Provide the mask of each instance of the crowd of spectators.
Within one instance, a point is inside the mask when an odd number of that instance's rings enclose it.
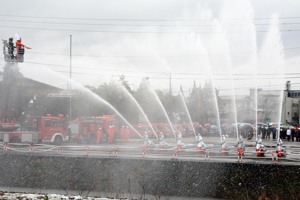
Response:
[[[280,127],[279,137],[283,140],[295,142],[300,142],[300,129],[294,126],[287,126],[283,127]],[[274,125],[263,125],[265,126],[260,126],[258,129],[258,135],[261,135],[262,139],[271,139],[276,140],[278,136],[278,128]]]

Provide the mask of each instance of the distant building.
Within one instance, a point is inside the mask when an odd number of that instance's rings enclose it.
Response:
[[[257,123],[263,123],[274,122],[299,124],[300,102],[300,90],[267,90],[257,89],[257,93],[255,89],[250,89],[250,95],[239,96],[235,96],[235,105],[236,109],[234,108],[233,97],[231,96],[219,96],[219,110],[220,114],[221,122],[225,123],[229,123],[228,119],[233,121],[235,113],[237,118],[238,122],[245,122],[255,124],[256,116],[255,116],[257,112]],[[255,97],[257,94],[257,102],[255,102]]]
[[[300,90],[285,90],[284,92],[283,99],[282,116],[281,114],[282,122],[283,123],[287,123],[298,124],[300,123],[299,119],[299,115],[300,109],[299,111],[300,94]]]

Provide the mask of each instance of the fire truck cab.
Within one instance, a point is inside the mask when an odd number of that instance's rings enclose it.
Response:
[[[67,141],[69,139],[67,133],[68,135],[67,128],[67,122],[64,116],[60,115],[55,117],[50,115],[46,115],[48,116],[36,117],[32,118],[25,123],[27,124],[22,125],[18,130],[14,131],[2,132],[3,136],[3,142],[14,143],[53,143],[59,146],[63,141]]]

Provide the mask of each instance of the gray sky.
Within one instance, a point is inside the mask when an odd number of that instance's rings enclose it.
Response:
[[[202,84],[207,77],[212,77],[215,81],[215,87],[222,89],[227,89],[231,87],[264,87],[278,84],[282,86],[285,78],[291,80],[293,89],[299,89],[300,83],[299,77],[300,29],[300,1],[293,0],[146,0],[15,0],[2,0],[0,10],[0,33],[3,40],[17,33],[21,35],[24,44],[30,46],[33,50],[27,50],[25,57],[25,62],[19,65],[25,75],[31,78],[63,87],[67,85],[67,80],[69,76],[70,56],[70,35],[72,35],[72,79],[77,82],[96,86],[102,83],[117,79],[122,73],[134,89],[138,86],[143,77],[150,77],[150,81],[154,88],[168,89],[170,73],[172,77],[172,88],[174,92],[178,91],[181,84],[186,92],[192,87],[194,80],[198,84]],[[3,58],[0,58],[0,64],[4,64]]]

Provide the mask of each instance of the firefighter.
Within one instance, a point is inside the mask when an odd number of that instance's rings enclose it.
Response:
[[[143,139],[145,148],[146,146],[147,148],[148,144],[149,137],[147,132],[144,132]]]
[[[24,46],[27,49],[31,49],[31,48],[23,44],[21,38],[19,38],[18,40],[17,38],[16,45],[16,58],[17,62],[23,62],[24,58],[24,52],[25,54]]]
[[[32,49],[31,48],[23,44],[22,41],[21,37],[17,34],[15,35],[16,39],[16,56],[15,58],[17,62],[23,62],[24,60],[24,55],[25,51],[24,48],[28,49]]]
[[[144,148],[150,148],[148,147],[152,148],[155,147],[155,144],[150,140],[147,132],[145,131],[144,135],[143,136],[144,144]]]
[[[221,151],[222,155],[225,155],[227,150],[228,150],[228,144],[227,146],[226,136],[224,135],[222,135],[221,144]]]
[[[22,39],[20,37],[17,41],[16,39],[16,46],[17,52],[21,50],[23,46],[24,47],[27,49],[31,49],[31,48],[27,46],[22,43]]]
[[[164,148],[169,146],[168,143],[167,144],[164,140],[164,136],[162,132],[160,132],[158,140],[159,140],[159,144],[160,148]]]
[[[114,142],[114,127],[113,126],[109,126],[108,133],[108,142],[109,144],[113,144]]]
[[[159,140],[159,144],[160,148],[163,148],[164,146],[164,136],[162,132],[160,132],[158,140]]]
[[[17,47],[15,47],[13,42],[13,38],[11,38],[13,37],[9,38],[8,47],[8,52],[11,58],[11,60],[14,60],[14,49]]]
[[[196,140],[198,144],[197,146],[198,148],[198,152],[202,152],[200,151],[205,150],[206,146],[206,145],[203,141],[203,139],[201,135],[200,134],[199,132],[196,136]]]
[[[184,145],[182,141],[182,135],[180,131],[179,131],[176,136],[177,144],[177,149],[180,150],[182,150],[180,149],[184,147]]]
[[[266,149],[262,142],[262,140],[260,137],[256,142],[256,152],[258,157],[263,156],[264,156],[264,154],[266,151]]]
[[[277,142],[277,147],[276,154],[277,152],[277,157],[282,157],[286,156],[286,152],[285,148],[281,145],[283,145],[283,143],[281,139],[278,139]]]
[[[242,136],[240,136],[238,141],[237,144],[238,158],[239,163],[241,160],[242,162],[242,156],[244,155],[245,149],[245,145],[243,141]]]

